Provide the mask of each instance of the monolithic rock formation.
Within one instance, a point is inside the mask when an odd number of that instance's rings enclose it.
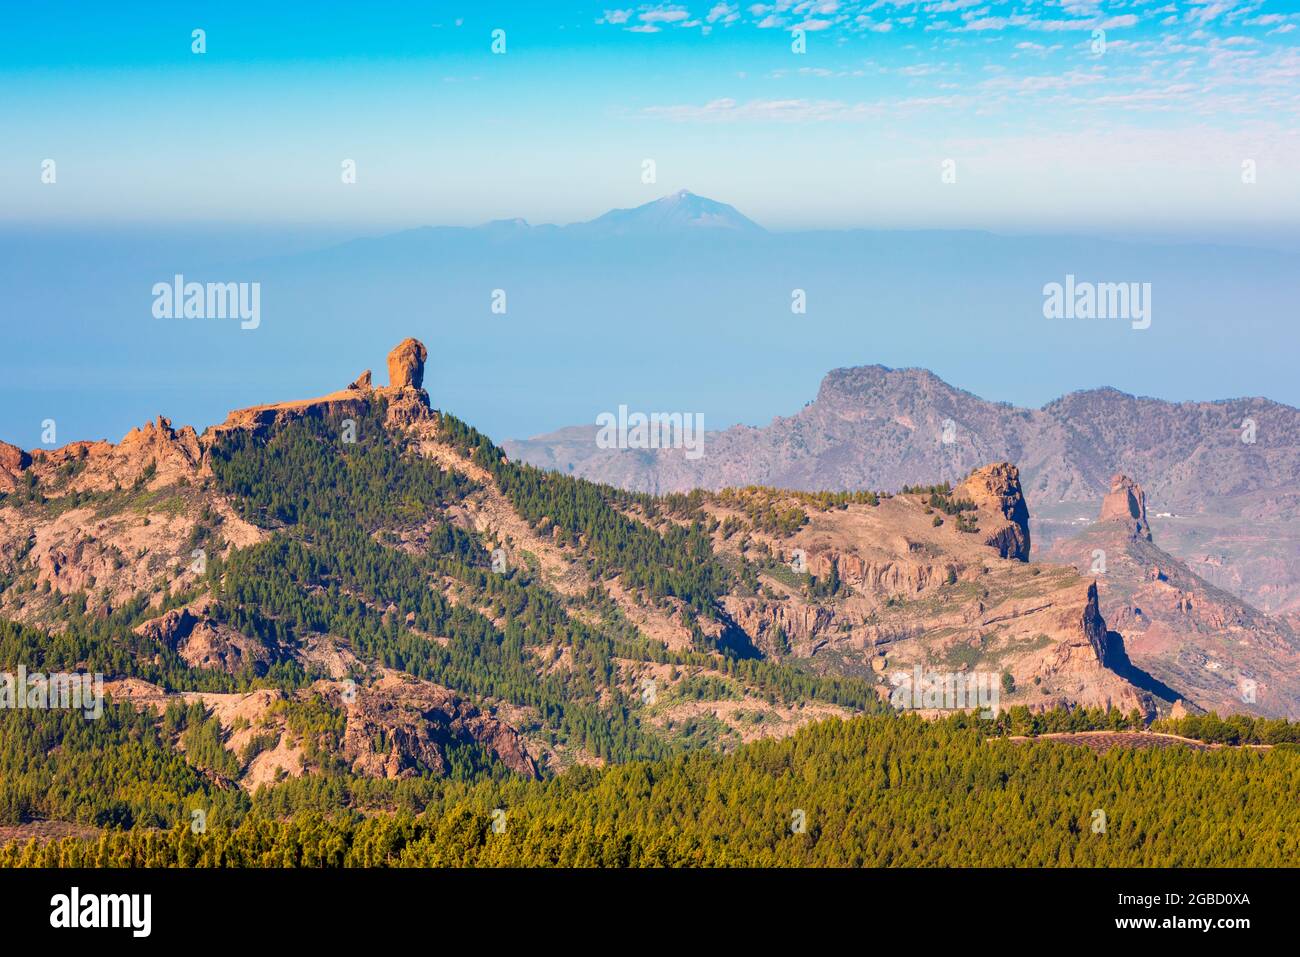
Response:
[[[991,511],[1002,518],[989,528],[985,537],[986,544],[995,547],[1003,557],[1028,561],[1030,549],[1029,515],[1021,487],[1018,468],[1003,461],[974,470],[954,491],[954,498],[970,500],[980,507]]]
[[[223,432],[233,429],[245,429],[262,434],[277,424],[303,417],[344,419],[361,417],[378,395],[387,401],[387,423],[405,426],[426,418],[429,411],[428,395],[422,388],[424,364],[428,354],[425,345],[413,338],[407,338],[390,352],[387,359],[390,382],[388,387],[376,389],[372,386],[371,370],[367,370],[345,388],[317,398],[266,404],[232,411],[224,422],[205,431],[201,439],[204,449],[210,448]]]
[[[1127,476],[1116,474],[1101,507],[1099,520],[1073,537],[1056,540],[1046,557],[1050,561],[1067,563],[1096,580],[1100,595],[1100,611],[1109,627],[1124,636],[1124,647],[1133,664],[1186,697],[1186,708],[1227,713],[1243,712],[1272,717],[1300,718],[1300,638],[1286,620],[1268,616],[1225,589],[1201,577],[1184,562],[1154,543],[1147,520],[1143,490]]]
[[[426,347],[419,341],[413,338],[407,338],[393,349],[387,357],[387,362],[389,377],[389,388],[395,389],[402,388],[421,389],[423,384],[424,365],[428,355]]]
[[[1136,482],[1124,475],[1118,473],[1111,477],[1110,490],[1103,500],[1099,522],[1115,521],[1123,523],[1134,537],[1151,541],[1152,537],[1147,519],[1145,497],[1144,491]]]

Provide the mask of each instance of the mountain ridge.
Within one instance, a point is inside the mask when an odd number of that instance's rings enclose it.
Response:
[[[202,570],[185,570],[187,544],[211,540],[212,561],[224,567],[296,539],[295,527],[329,511],[319,499],[296,499],[291,489],[328,465],[377,428],[392,445],[386,469],[418,467],[441,493],[431,515],[414,522],[383,513],[361,520],[355,503],[340,502],[349,521],[363,520],[390,548],[420,556],[433,540],[467,534],[533,566],[537,580],[570,602],[596,588],[631,626],[677,653],[799,664],[822,676],[849,675],[884,694],[882,671],[950,653],[983,620],[997,621],[998,659],[1025,684],[1042,684],[1035,707],[1070,701],[1155,711],[1149,699],[1106,668],[1106,637],[1093,590],[1081,579],[1028,571],[1029,527],[1016,467],[1004,464],[973,470],[951,503],[942,489],[929,496],[956,517],[947,525],[931,506],[910,497],[827,500],[772,490],[678,500],[645,500],[517,466],[485,439],[432,407],[422,381],[427,349],[409,338],[389,354],[390,386],[374,387],[367,371],[346,388],[317,398],[240,408],[201,435],[160,420],[116,445],[79,444],[30,456],[0,502],[0,527],[16,558],[0,571],[0,612],[31,624],[55,624],[66,596],[84,594],[85,613],[112,616],[152,590],[151,618],[130,620],[137,636],[169,648],[191,666],[254,676],[279,667],[312,669],[322,662],[319,641],[338,646],[339,637],[307,634],[288,644],[246,630],[266,612],[229,605],[228,584],[207,584]],[[697,557],[674,569],[628,568],[621,550],[595,551],[597,527],[559,524],[554,510],[574,495],[652,551],[693,542]],[[120,498],[177,502],[171,519],[147,510],[145,525],[168,529],[163,538],[135,529],[136,521],[116,504]],[[950,589],[944,639],[937,644],[923,633],[933,601]],[[534,509],[522,491],[556,484],[554,505]],[[285,472],[278,481],[265,473],[307,454],[326,459]],[[808,572],[789,573],[791,551],[806,552]],[[1018,587],[1044,596],[1029,607],[1009,597]],[[337,428],[344,437],[336,449],[320,446]],[[583,567],[611,563],[610,570],[594,578]],[[283,576],[282,557],[260,574]],[[410,611],[406,619],[417,629],[432,630]],[[339,548],[361,548],[362,541],[339,540]],[[315,494],[338,496],[330,483]],[[346,656],[358,667],[359,647]],[[153,549],[138,549],[152,535]]]
[[[510,453],[531,463],[627,488],[660,493],[756,484],[806,490],[892,489],[942,478],[951,482],[984,463],[1000,459],[1018,463],[1042,545],[1071,530],[1077,504],[1093,507],[1108,492],[1110,475],[1119,470],[1136,478],[1159,507],[1173,551],[1188,560],[1226,554],[1224,565],[1236,566],[1234,589],[1267,609],[1286,614],[1300,610],[1300,570],[1288,543],[1300,543],[1300,410],[1262,397],[1179,402],[1135,396],[1112,387],[1073,391],[1035,409],[990,401],[951,385],[930,371],[872,365],[835,369],[824,376],[814,399],[792,415],[775,417],[765,426],[739,425],[706,434],[704,457],[692,462],[674,449],[640,457],[597,448],[587,426],[578,426],[502,444]]]

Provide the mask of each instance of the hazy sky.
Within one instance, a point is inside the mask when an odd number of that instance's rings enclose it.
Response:
[[[684,188],[728,202],[771,229],[829,226],[939,226],[1061,232],[1106,229],[1143,233],[1284,231],[1300,227],[1300,5],[1279,0],[1070,0],[1008,4],[975,0],[735,3],[713,1],[632,6],[522,3],[9,3],[0,14],[0,222],[93,225],[217,222],[339,225],[369,231],[432,223],[473,224],[504,216],[568,223]],[[357,183],[341,183],[341,164],[356,162]],[[205,30],[206,53],[192,53],[194,29]],[[46,159],[56,161],[56,183],[40,181]],[[505,54],[492,53],[493,30],[505,31]],[[956,183],[940,179],[945,159],[955,160]],[[656,182],[641,182],[645,159],[656,162]],[[1253,161],[1257,183],[1241,182],[1245,161]],[[802,29],[806,53],[792,51]]]

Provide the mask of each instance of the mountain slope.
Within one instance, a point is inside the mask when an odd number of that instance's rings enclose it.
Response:
[[[724,757],[701,752],[650,764],[637,763],[540,782],[487,782],[439,789],[417,815],[251,816],[232,829],[218,824],[195,836],[186,823],[160,833],[136,831],[26,846],[13,841],[0,848],[0,866],[303,867],[968,867],[1293,866],[1300,851],[1300,805],[1294,799],[1300,759],[1292,748],[1223,748],[1151,733],[1095,734],[1113,746],[1098,753],[1067,738],[1008,739],[1034,730],[1028,717],[1005,715],[998,722],[963,718],[937,722],[881,717],[813,724],[787,740],[756,742]],[[1096,829],[1099,802],[1105,814],[1105,832]]]
[[[1029,564],[1028,517],[1015,468],[1002,463],[974,471],[957,489],[942,485],[898,495],[812,495],[757,488],[659,498],[625,492],[518,464],[471,427],[431,407],[422,382],[427,349],[408,339],[389,354],[390,386],[374,387],[368,374],[324,397],[243,408],[200,436],[160,419],[116,444],[89,443],[10,457],[15,466],[0,505],[0,617],[22,622],[0,646],[7,666],[100,670],[114,699],[161,720],[159,748],[176,748],[210,780],[255,797],[261,786],[289,780],[302,796],[331,781],[404,782],[434,776],[531,775],[705,748],[729,750],[756,737],[784,736],[812,720],[880,710],[915,669],[986,677],[1003,692],[1002,705],[1114,707],[1151,715],[1171,703],[1114,666],[1123,661],[1122,638],[1107,631],[1091,583],[1068,569]]]

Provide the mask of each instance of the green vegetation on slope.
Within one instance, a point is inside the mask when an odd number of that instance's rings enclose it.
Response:
[[[643,732],[622,695],[613,687],[615,642],[567,614],[554,596],[516,576],[489,572],[489,557],[478,540],[441,520],[441,508],[472,490],[468,480],[400,451],[393,436],[382,427],[382,407],[357,422],[357,442],[343,444],[339,424],[313,418],[280,429],[266,441],[238,432],[213,450],[213,471],[247,517],[285,523],[272,539],[230,556],[217,589],[217,617],[272,646],[292,646],[310,631],[344,637],[357,657],[410,673],[474,697],[489,696],[536,709],[542,727],[556,730],[559,740],[613,761],[666,753],[658,739]],[[374,534],[382,529],[433,523],[424,552],[417,552],[380,545]],[[536,649],[558,644],[568,650],[575,666],[543,677],[538,676]],[[464,588],[471,601],[452,601],[429,585],[449,578]],[[613,700],[598,708],[602,691]],[[430,636],[449,638],[445,647]]]
[[[444,786],[421,816],[300,815],[284,821],[251,814],[232,830],[219,825],[198,836],[186,829],[108,834],[98,840],[67,839],[44,846],[11,844],[0,851],[0,865],[195,866],[976,866],[1285,866],[1300,860],[1300,754],[1284,751],[1115,748],[1099,755],[1087,748],[1043,742],[1021,745],[989,738],[990,724],[963,716],[932,724],[913,717],[879,717],[813,724],[787,740],[758,742],[725,756],[704,752],[598,770],[579,768],[545,782],[506,781]]]
[[[644,588],[652,598],[674,596],[702,613],[711,614],[717,601],[732,582],[732,576],[713,554],[711,539],[699,521],[686,528],[672,525],[661,532],[625,515],[613,505],[641,505],[651,515],[658,503],[669,509],[689,501],[684,495],[666,500],[623,492],[535,467],[507,461],[504,452],[476,430],[445,413],[441,415],[441,427],[452,444],[493,475],[501,489],[524,519],[543,533],[558,528],[557,539],[561,544],[580,544],[591,556],[595,573],[604,576],[621,575],[626,588]]]

